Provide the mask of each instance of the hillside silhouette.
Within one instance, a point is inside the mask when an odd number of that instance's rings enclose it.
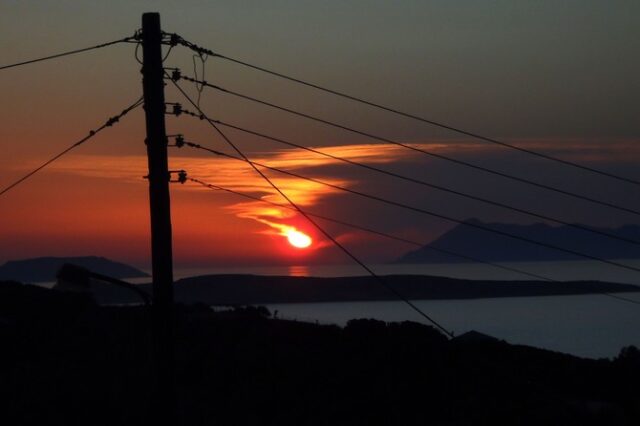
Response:
[[[271,318],[266,308],[246,307],[217,313],[201,304],[175,306],[176,376],[176,424],[201,425],[392,425],[415,424],[459,425],[481,424],[504,425],[636,425],[640,419],[640,355],[635,347],[624,348],[614,360],[590,360],[524,346],[512,345],[475,332],[450,340],[431,327],[411,322],[391,323],[366,319],[351,320],[344,328]],[[150,359],[150,315],[146,307],[99,307],[89,298],[12,282],[0,282],[0,337],[3,347],[0,358],[0,394],[4,407],[0,414],[2,424],[39,425],[149,425],[153,377]]]

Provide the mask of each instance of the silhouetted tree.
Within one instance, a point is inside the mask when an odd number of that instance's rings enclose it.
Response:
[[[616,362],[622,363],[626,365],[634,365],[640,367],[640,351],[634,344],[629,346],[623,347],[618,355],[615,359]]]

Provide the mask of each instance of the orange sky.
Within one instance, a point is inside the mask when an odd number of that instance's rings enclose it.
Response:
[[[141,177],[146,174],[146,157],[72,154],[55,163],[21,191],[11,194],[12,209],[2,209],[2,219],[8,244],[4,245],[6,257],[30,253],[67,255],[96,251],[114,254],[143,263],[148,253],[148,211],[146,183]],[[173,184],[172,189],[176,259],[184,263],[200,263],[211,259],[256,262],[274,261],[286,263],[307,260],[315,251],[328,248],[324,238],[297,213],[256,201],[250,201],[190,184],[185,185]],[[185,169],[194,178],[279,203],[287,203],[243,162],[211,156],[207,157],[176,157],[171,160],[171,169]],[[300,208],[311,208],[340,192],[326,186],[281,175],[273,175],[273,180]],[[369,163],[387,163],[406,156],[406,152],[391,146],[357,145],[322,148],[326,152]],[[304,151],[285,150],[265,156],[252,158],[287,170],[320,168],[337,162]],[[292,226],[312,236],[314,243],[308,250],[294,249],[285,244],[282,226]],[[314,173],[316,177],[333,184],[349,187],[351,182]],[[34,160],[13,167],[11,171],[22,173],[38,163]]]
[[[141,178],[146,174],[146,157],[142,155],[123,155],[84,154],[79,152],[66,156],[0,201],[4,243],[0,249],[0,257],[7,259],[41,255],[67,255],[96,254],[147,265],[149,252],[147,181]],[[175,256],[177,265],[190,266],[233,264],[300,264],[344,261],[343,257],[317,230],[298,214],[290,210],[216,191],[191,183],[183,185],[171,184]],[[191,177],[278,203],[287,204],[276,192],[243,162],[211,155],[197,156],[200,152],[186,147],[179,151],[172,147],[170,165],[173,170],[186,169]],[[371,186],[379,177],[372,180],[361,174],[344,174],[345,167],[336,161],[297,149],[282,149],[272,152],[252,155],[253,160],[318,178],[329,183],[372,193],[385,191],[384,187]],[[267,171],[277,185],[302,208],[360,224],[369,217],[369,211],[358,209],[346,215],[340,206],[353,201],[335,189],[318,184]],[[416,159],[414,153],[394,145],[354,144],[318,148],[325,152],[382,168],[404,163],[403,171],[430,167],[437,171],[437,163]],[[372,256],[395,256],[412,247],[320,221],[342,242]],[[441,154],[494,155],[500,151],[493,147],[458,141],[415,145]],[[615,153],[637,151],[638,147],[626,142],[602,146],[566,140],[562,147],[570,146],[579,160],[585,161],[607,149]],[[396,227],[394,232],[400,236],[427,241],[443,231],[437,228],[431,233],[408,221],[406,230]],[[294,249],[286,240],[286,230],[294,228],[305,233],[315,241],[309,249]],[[15,177],[34,167],[40,160],[30,160],[6,168]],[[557,141],[528,141],[527,146],[552,150]],[[625,162],[625,156],[611,155],[618,162]],[[393,200],[397,195],[393,190],[387,194]]]
[[[139,26],[142,11],[160,10],[163,27],[199,44],[239,58],[406,111],[624,175],[639,176],[639,69],[636,6],[613,7],[608,3],[582,2],[579,8],[549,2],[496,4],[490,8],[475,2],[387,2],[383,1],[351,2],[184,2],[115,0],[108,2],[4,2],[0,8],[2,65],[131,35]],[[54,165],[0,198],[0,261],[46,255],[102,255],[148,267],[149,234],[143,111],[138,109]],[[77,140],[134,101],[141,94],[140,67],[134,56],[135,45],[126,44],[1,72],[0,189]],[[631,189],[443,131],[305,88],[212,57],[205,63],[206,81],[405,143],[414,143],[468,161],[634,208],[640,200]],[[386,145],[371,145],[372,140],[297,118],[208,89],[202,95],[201,106],[208,116],[456,189],[575,222],[607,226],[637,223],[637,219],[527,188]],[[190,184],[171,186],[176,265],[336,262],[347,260],[296,214]],[[227,134],[254,158],[342,185],[461,218],[479,217],[486,220],[528,223],[529,219],[333,162],[230,130]],[[427,243],[454,225],[269,173],[296,202],[313,211]],[[278,202],[282,201],[243,164],[184,149],[171,151],[171,168],[186,168],[193,177]],[[388,261],[412,248],[325,222],[326,229],[367,260]],[[184,133],[188,140],[221,150],[225,148],[206,123],[195,118],[167,116],[168,133]],[[316,242],[311,250],[293,250],[281,234],[281,225],[294,226],[310,234]],[[186,49],[174,48],[166,63],[194,77],[193,56]],[[186,102],[169,85],[165,94],[168,102]],[[184,85],[191,97],[198,94],[191,85]]]

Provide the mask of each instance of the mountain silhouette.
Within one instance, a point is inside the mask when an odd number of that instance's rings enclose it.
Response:
[[[465,263],[471,260],[453,256],[432,249],[446,250],[486,261],[546,261],[579,260],[584,258],[572,254],[518,240],[469,226],[461,224],[441,236],[423,247],[405,254],[398,259],[396,263]],[[484,223],[477,219],[469,219],[465,223],[481,226],[513,235],[606,259],[640,259],[640,245],[614,239],[569,226],[552,226],[541,223],[525,225],[498,223]],[[617,228],[601,228],[584,225],[579,226],[640,242],[640,225],[627,225]]]
[[[131,278],[146,277],[150,275],[131,266],[102,257],[90,256],[84,256],[80,257],[45,257],[26,259],[6,262],[4,265],[0,266],[0,280],[13,280],[29,282],[44,282],[55,281],[57,272],[63,264],[69,263],[86,268],[94,272],[110,276],[114,278]]]

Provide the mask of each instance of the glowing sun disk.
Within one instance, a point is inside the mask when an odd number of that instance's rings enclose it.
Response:
[[[292,230],[287,230],[285,234],[288,240],[291,245],[297,248],[306,248],[311,245],[312,241],[311,237],[295,229],[290,229]]]

